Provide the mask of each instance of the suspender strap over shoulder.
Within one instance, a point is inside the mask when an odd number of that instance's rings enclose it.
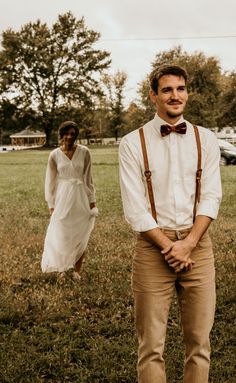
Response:
[[[151,174],[151,170],[150,172],[145,139],[143,130],[142,126],[140,129],[139,127],[139,132],[142,150],[144,162],[144,166],[145,170],[144,174],[146,178],[147,187],[149,196],[149,199],[151,207],[152,216],[157,222],[157,215],[156,211],[153,190],[152,185]],[[197,203],[201,202],[200,201],[201,187],[201,180],[202,170],[201,166],[202,160],[201,145],[199,132],[197,126],[193,125],[196,141],[197,147],[198,159],[196,175],[196,183],[195,198],[193,210],[193,221],[195,220],[196,214]]]
[[[144,134],[142,126],[139,130],[140,139],[141,143],[142,150],[144,162],[144,166],[145,170],[144,174],[146,178],[147,187],[149,196],[149,199],[151,207],[152,216],[157,222],[157,216],[154,199],[152,184],[151,177],[151,172],[149,168],[149,165],[147,153],[145,139]]]
[[[201,187],[201,179],[202,171],[201,164],[202,160],[201,145],[199,132],[197,126],[193,125],[196,140],[198,155],[198,160],[196,176],[196,188],[194,205],[193,212],[193,220],[195,220],[196,214],[197,203],[201,202],[200,201]]]

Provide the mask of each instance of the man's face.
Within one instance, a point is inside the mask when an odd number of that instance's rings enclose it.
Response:
[[[150,97],[152,101],[156,106],[158,115],[163,119],[170,122],[175,123],[183,113],[186,103],[188,99],[188,95],[185,80],[182,76],[180,77],[173,75],[163,75],[159,80],[158,91],[156,95],[151,89],[150,93]]]

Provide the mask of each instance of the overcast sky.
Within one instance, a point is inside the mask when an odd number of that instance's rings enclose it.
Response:
[[[229,71],[236,70],[236,0],[225,0],[221,1],[209,0],[105,0],[0,0],[0,31],[10,28],[16,31],[20,29],[23,24],[30,22],[34,22],[38,19],[50,25],[55,22],[59,14],[71,11],[75,17],[80,18],[84,15],[86,26],[101,33],[101,40],[97,46],[110,52],[112,60],[111,72],[114,73],[118,70],[126,71],[128,79],[125,95],[128,102],[135,97],[138,83],[150,72],[151,65],[157,53],[181,45],[184,50],[190,53],[200,51],[209,56],[213,56],[219,59],[223,71]]]

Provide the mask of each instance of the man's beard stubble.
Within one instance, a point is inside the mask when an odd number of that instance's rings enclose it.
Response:
[[[180,117],[182,114],[182,112],[177,112],[175,113],[167,111],[167,113],[168,117],[173,118]]]

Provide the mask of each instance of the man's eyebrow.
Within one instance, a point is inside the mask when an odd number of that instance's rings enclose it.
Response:
[[[161,88],[161,91],[171,90],[175,89],[174,88],[170,86],[165,87]],[[186,89],[186,85],[178,85],[176,89]]]
[[[165,87],[161,88],[162,92],[164,90],[172,90],[174,88],[170,86],[167,87]]]

